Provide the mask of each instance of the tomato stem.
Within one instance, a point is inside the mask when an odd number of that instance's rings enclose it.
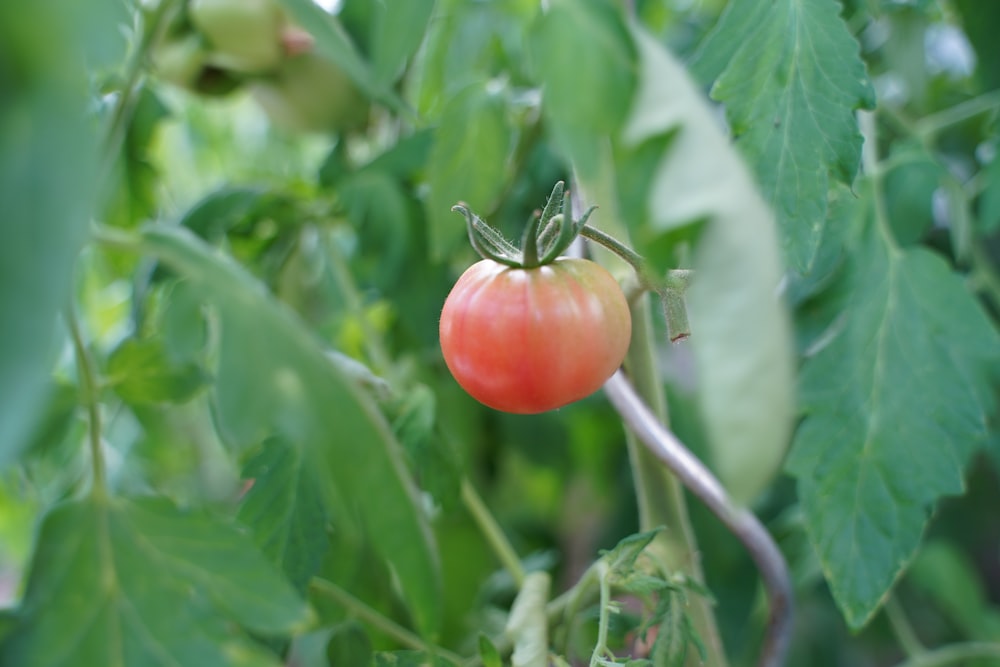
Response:
[[[107,492],[106,469],[101,443],[102,433],[98,383],[95,366],[86,345],[75,309],[71,306],[67,311],[65,316],[74,349],[83,399],[88,415],[88,427],[92,472],[92,485],[91,492],[96,497],[104,496]]]
[[[503,566],[512,577],[519,590],[525,581],[525,573],[519,557],[500,526],[468,479],[463,479],[461,486],[461,496],[463,503],[486,538],[488,543]]]

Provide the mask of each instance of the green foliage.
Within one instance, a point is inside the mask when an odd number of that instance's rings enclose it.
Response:
[[[311,619],[308,607],[240,532],[206,515],[183,512],[161,501],[108,499],[97,496],[55,507],[43,523],[17,624],[1,648],[6,663],[47,666],[115,663],[134,665],[195,664],[207,660],[219,665],[278,666],[280,662],[250,640],[233,622],[250,631],[276,636],[287,635],[305,627]]]
[[[986,667],[1000,651],[1000,593],[996,580],[998,314],[1000,310],[1000,211],[998,3],[969,0],[711,0],[461,0],[345,1],[332,13],[310,0],[258,0],[238,7],[265,45],[211,32],[186,1],[97,2],[0,3],[0,596],[0,666],[250,665],[455,667],[459,665],[718,667],[758,664],[770,600],[743,545],[622,426],[640,414],[598,394],[549,413],[524,417],[490,411],[465,394],[446,369],[437,340],[442,302],[473,256],[456,203],[482,214],[492,239],[518,238],[558,181],[567,185],[567,212],[627,246],[608,253],[593,232],[570,248],[606,265],[630,296],[636,327],[623,378],[723,483],[707,489],[715,502],[757,513],[789,562],[796,600],[788,665],[936,664],[958,660]],[[279,125],[281,109],[311,126],[311,134]],[[672,345],[677,320],[688,323],[691,336]],[[543,254],[556,232],[541,230]]]
[[[787,263],[803,272],[812,266],[826,220],[826,197],[829,175],[850,184],[859,168],[862,139],[855,120],[856,109],[874,107],[874,94],[854,39],[838,16],[838,3],[827,0],[758,2],[735,0],[729,6],[696,55],[693,68],[705,81],[714,81],[712,97],[724,103],[733,132],[755,170],[765,197],[775,212],[782,229],[782,245]]]

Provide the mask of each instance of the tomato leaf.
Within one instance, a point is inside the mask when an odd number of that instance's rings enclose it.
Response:
[[[107,382],[124,401],[135,404],[172,402],[179,403],[187,401],[208,382],[207,373],[195,362],[174,363],[170,358],[162,338],[127,338],[111,354],[108,361]]]
[[[874,92],[859,54],[859,47],[839,14],[840,4],[829,0],[779,0],[772,2],[733,0],[693,58],[692,68],[702,81],[716,81],[711,95],[726,106],[727,116],[740,146],[750,162],[769,202],[777,213],[785,260],[794,268],[804,272],[812,265],[826,219],[826,203],[830,174],[849,185],[858,170],[862,140],[854,113],[858,108],[874,108]]]
[[[372,48],[373,73],[376,80],[383,86],[391,86],[401,74],[407,62],[417,50],[421,43],[426,29],[434,10],[435,0],[412,0],[390,6],[383,3],[374,3],[373,10],[375,14],[373,27]]]
[[[512,665],[520,667],[545,667],[548,663],[548,625],[545,609],[548,599],[551,582],[549,574],[542,571],[528,573],[512,606],[505,631],[513,642],[514,648],[511,658]]]
[[[218,380],[216,388],[219,427],[224,439],[235,445],[250,446],[271,435],[279,435],[301,447],[305,464],[322,471],[322,492],[329,507],[340,513],[332,519],[349,523],[359,518],[381,556],[392,565],[419,628],[432,633],[440,618],[439,573],[433,541],[413,483],[403,463],[404,453],[372,400],[329,359],[310,332],[239,266],[219,255],[183,229],[162,227],[145,230],[142,247],[190,280],[216,310],[220,327]]]
[[[505,94],[488,92],[481,84],[471,88],[449,101],[444,109],[437,129],[428,167],[429,193],[427,200],[432,254],[439,258],[448,254],[465,235],[465,227],[450,208],[460,200],[466,202],[472,210],[493,211],[507,181],[508,158],[513,148],[513,129],[507,116]]]
[[[981,233],[991,234],[1000,229],[1000,152],[985,169],[986,186],[980,198],[978,215]]]
[[[87,82],[74,51],[77,35],[67,20],[72,3],[59,2],[22,8],[6,5],[0,8],[0,59],[5,73],[0,78],[0,200],[3,204],[3,222],[0,226],[0,310],[5,316],[0,332],[0,466],[18,456],[45,402],[49,368],[55,358],[55,326],[57,313],[67,305],[74,259],[84,241],[95,188],[97,165],[93,127],[86,96]]]
[[[244,479],[252,480],[252,485],[242,500],[237,518],[250,529],[256,544],[272,563],[280,567],[300,592],[305,591],[311,577],[318,571],[321,560],[329,545],[327,534],[327,514],[315,469],[307,467],[300,449],[276,437],[265,442],[243,469]]]
[[[646,222],[637,235],[646,245],[640,249],[661,273],[671,268],[671,254],[657,252],[663,238],[701,221],[694,252],[694,278],[687,295],[692,331],[691,340],[698,373],[698,402],[715,470],[735,500],[745,504],[769,483],[781,464],[789,439],[793,409],[792,343],[787,311],[775,293],[782,273],[773,214],[758,194],[753,179],[712,118],[711,111],[681,66],[647,33],[636,27],[633,31],[640,54],[641,65],[638,94],[624,130],[623,144],[627,147],[660,146],[663,150],[656,161],[645,151],[637,151],[652,172],[647,193],[632,193],[646,203]]]
[[[940,496],[960,493],[964,490],[963,469],[972,453],[987,440],[987,416],[992,412],[994,400],[987,375],[1000,361],[1000,339],[977,303],[940,257],[921,248],[903,250],[891,247],[871,224],[853,249],[843,279],[850,294],[840,333],[803,366],[800,394],[805,417],[798,430],[787,468],[798,480],[799,495],[807,518],[806,526],[832,592],[849,625],[858,629],[871,619],[894,582],[917,551],[932,505]]]
[[[16,628],[0,648],[3,663],[44,667],[126,664],[137,667],[209,663],[222,666],[276,667],[282,663],[254,642],[232,622],[264,635],[284,635],[301,629],[311,620],[311,610],[244,535],[207,515],[182,512],[165,502],[153,499],[137,501],[93,497],[55,507],[43,522]]]
[[[600,159],[599,144],[602,138],[617,131],[627,115],[636,83],[634,51],[621,15],[615,4],[604,0],[569,1],[555,0],[539,18],[530,35],[531,60],[543,90],[543,109],[548,127],[574,164],[588,177],[594,174]],[[587,72],[586,83],[581,85],[578,72]]]

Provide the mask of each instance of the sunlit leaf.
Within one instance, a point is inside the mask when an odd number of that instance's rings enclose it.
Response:
[[[939,256],[920,248],[902,250],[889,246],[871,223],[852,251],[844,279],[851,295],[840,329],[832,341],[804,363],[800,392],[805,418],[798,430],[787,468],[798,478],[799,493],[807,519],[806,526],[835,599],[851,627],[860,628],[872,617],[898,576],[913,557],[936,499],[964,490],[963,471],[972,453],[987,440],[987,419],[995,404],[988,377],[1000,361],[1000,338],[962,282]]]
[[[131,501],[91,498],[59,506],[44,519],[16,627],[0,647],[0,663],[49,667],[88,665],[128,665],[134,667],[206,664],[225,666],[277,667],[281,662],[255,643],[232,622],[265,635],[281,635],[299,630],[310,621],[310,609],[244,535],[206,515],[182,512],[159,500]]]
[[[711,95],[726,105],[727,116],[739,145],[753,167],[767,199],[777,214],[785,259],[794,268],[805,272],[811,266],[826,220],[826,201],[831,176],[849,184],[858,170],[862,141],[855,115],[856,109],[874,107],[874,92],[859,54],[859,47],[840,16],[840,3],[829,0],[779,0],[772,2],[733,0],[694,57],[693,69],[703,81],[716,81]]]

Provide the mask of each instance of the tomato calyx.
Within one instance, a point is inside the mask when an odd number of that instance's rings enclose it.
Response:
[[[584,228],[589,217],[596,207],[592,206],[578,219],[572,218],[570,197],[563,182],[559,181],[555,185],[542,211],[534,213],[529,220],[519,248],[469,209],[465,203],[456,204],[451,210],[462,214],[466,219],[471,246],[483,257],[513,268],[531,269],[549,264],[565,252]]]

